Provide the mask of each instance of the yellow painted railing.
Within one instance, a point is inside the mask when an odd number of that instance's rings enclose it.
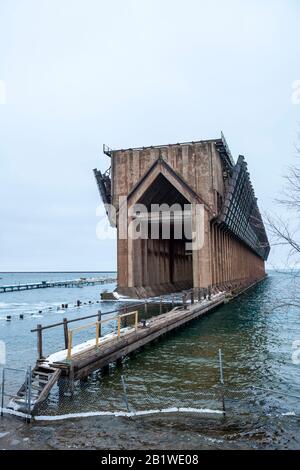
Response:
[[[121,333],[121,324],[122,318],[130,316],[134,316],[134,327],[136,331],[138,324],[138,311],[133,311],[105,319],[84,325],[78,327],[68,331],[68,345],[67,358],[69,361],[72,357],[73,337],[73,333],[76,332],[93,327],[95,327],[95,344],[97,348],[99,345],[99,339],[101,336],[101,326],[103,323],[110,322],[117,319],[117,336],[119,340]]]

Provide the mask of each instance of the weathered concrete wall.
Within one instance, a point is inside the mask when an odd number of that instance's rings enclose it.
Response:
[[[243,243],[228,232],[224,230],[217,224],[211,224],[211,253],[210,257],[211,261],[212,283],[213,285],[228,284],[237,281],[254,281],[261,278],[265,275],[264,261]]]
[[[221,161],[215,146],[214,142],[208,141],[200,143],[181,145],[174,145],[158,148],[149,148],[134,150],[118,150],[113,153],[112,162],[112,181],[113,203],[118,208],[119,196],[127,196],[141,178],[155,161],[161,156],[189,185],[211,208],[214,212],[216,210],[215,203],[215,189],[224,197],[224,188]]]
[[[206,141],[200,143],[164,146],[159,148],[148,148],[114,151],[112,157],[112,198],[114,206],[119,210],[119,197],[127,197],[128,208],[133,206],[154,183],[159,174],[164,175],[168,180],[191,204],[192,212],[192,223],[195,223],[194,209],[197,204],[204,203],[204,239],[203,248],[186,254],[184,241],[172,240],[144,240],[118,239],[118,287],[120,292],[129,293],[134,289],[144,288],[145,295],[174,291],[181,287],[206,287],[214,285],[228,285],[237,281],[247,284],[265,275],[264,261],[246,245],[221,227],[215,220],[221,208],[225,193],[224,167],[214,141]],[[153,163],[164,160],[177,175],[168,174],[168,170],[159,162],[152,173]],[[128,225],[131,221],[129,216]]]

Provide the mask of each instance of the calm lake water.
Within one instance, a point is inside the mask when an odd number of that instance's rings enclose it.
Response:
[[[271,272],[266,280],[242,296],[216,310],[207,316],[194,322],[137,353],[124,359],[122,365],[112,366],[107,374],[95,373],[85,383],[76,383],[73,397],[66,396],[66,385],[62,383],[60,389],[56,387],[41,411],[42,414],[52,415],[85,411],[126,410],[121,375],[125,378],[130,410],[142,410],[180,406],[221,410],[224,394],[227,418],[207,419],[198,436],[204,447],[205,435],[209,437],[217,448],[247,447],[276,447],[292,448],[300,444],[299,426],[300,408],[300,366],[292,362],[293,342],[300,339],[300,309],[288,306],[273,310],[279,299],[298,287],[299,279],[292,279],[290,275]],[[36,337],[30,331],[37,323],[48,324],[57,321],[63,317],[73,318],[94,313],[99,309],[104,312],[118,307],[118,303],[104,302],[97,303],[101,290],[112,290],[115,285],[105,285],[80,288],[62,288],[0,294],[0,338],[7,345],[7,365],[11,367],[24,367],[35,362],[36,354]],[[0,274],[0,284],[96,276],[100,273],[62,273],[40,274]],[[194,436],[195,420],[181,417],[167,421],[159,417],[161,425],[176,430],[179,425]],[[47,354],[63,347],[62,330],[49,332],[47,340]],[[222,349],[225,385],[221,388],[218,355],[218,348]],[[94,302],[78,309],[73,307],[77,299]],[[64,312],[55,309],[63,303],[69,303],[71,308]],[[132,428],[129,419],[127,424],[122,424],[129,434]],[[115,419],[110,420],[109,428],[113,436]],[[12,315],[12,322],[6,322],[6,314]],[[154,425],[152,439],[158,431]],[[24,314],[24,320],[19,319],[20,312]],[[186,429],[188,421],[192,427]]]

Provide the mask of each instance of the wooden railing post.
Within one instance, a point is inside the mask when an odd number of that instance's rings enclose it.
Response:
[[[67,318],[64,318],[63,321],[64,336],[65,348],[66,350],[68,347],[68,323]]]
[[[69,359],[70,360],[72,356],[72,347],[73,331],[71,330],[69,330],[68,335],[68,352],[67,359]]]
[[[41,359],[43,358],[43,352],[42,335],[42,326],[43,325],[39,324],[37,326],[37,344],[38,354],[38,358]]]
[[[118,316],[118,331],[117,335],[118,333],[118,338],[120,338],[121,323],[121,318],[122,317]]]
[[[138,311],[136,311],[135,314],[135,328],[137,331],[138,325]]]
[[[96,344],[97,348],[99,344],[99,326],[100,324],[98,320],[96,323]]]
[[[99,330],[99,336],[100,338],[102,333],[101,330],[101,321],[102,315],[101,310],[98,310],[98,314]]]

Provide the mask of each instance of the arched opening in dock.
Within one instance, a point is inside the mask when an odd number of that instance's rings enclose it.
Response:
[[[136,202],[135,218],[136,226],[140,223],[140,229],[144,235],[141,239],[134,240],[132,247],[134,254],[133,258],[134,262],[133,268],[134,286],[162,286],[164,290],[173,291],[184,288],[189,288],[193,286],[193,267],[192,252],[187,249],[187,244],[190,240],[191,232],[191,203],[169,180],[169,179],[160,172]]]

